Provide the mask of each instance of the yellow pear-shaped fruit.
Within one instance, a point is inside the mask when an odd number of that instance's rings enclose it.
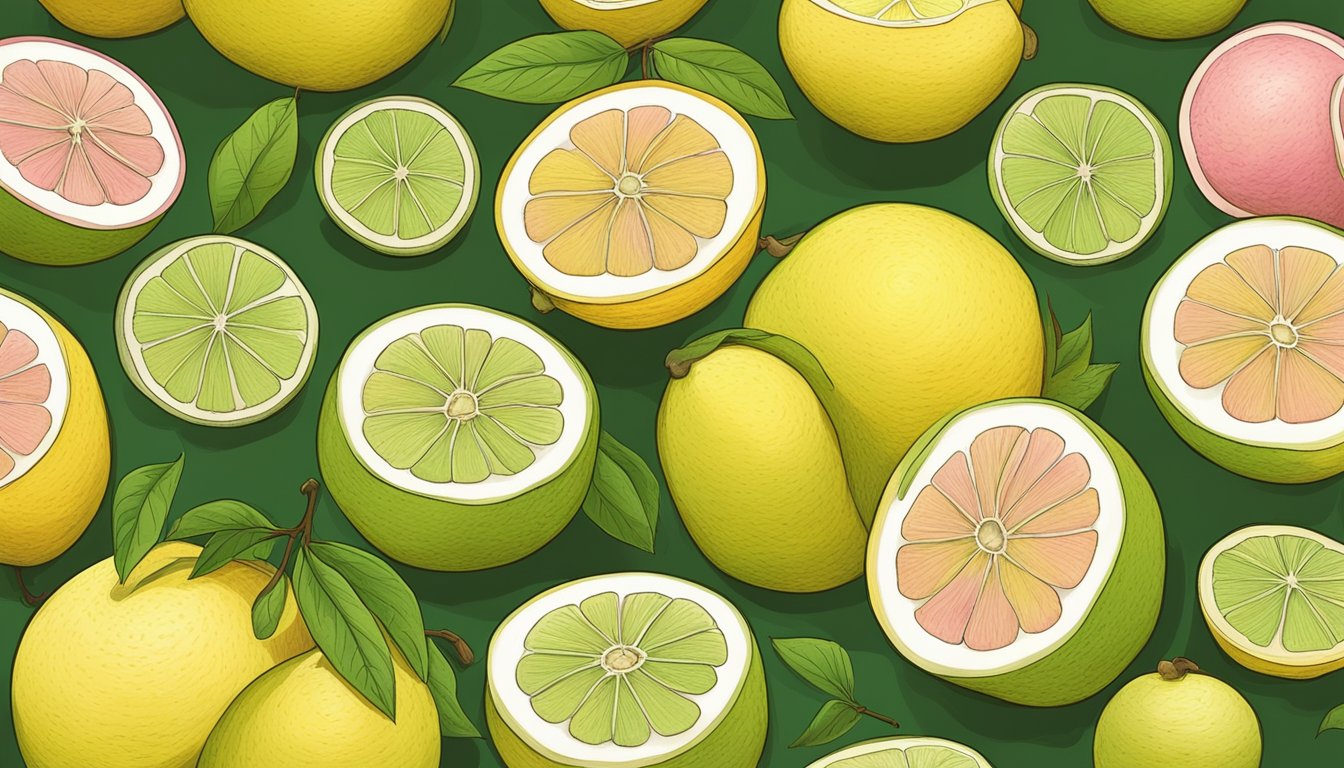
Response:
[[[307,765],[328,768],[437,768],[440,763],[440,740],[437,710],[427,685],[413,673],[395,647],[396,722],[389,719],[340,678],[320,651],[315,650],[290,660],[261,676],[237,697],[211,733],[196,768],[300,768]]]
[[[658,414],[657,443],[664,474],[681,517],[700,549],[720,570],[749,583],[778,591],[815,592],[844,584],[862,574],[867,533],[850,495],[835,430],[811,386],[792,366],[767,352],[743,346],[724,346],[692,364],[686,377],[670,381]]]
[[[212,727],[240,691],[265,671],[311,647],[312,641],[289,596],[275,635],[262,642],[253,637],[251,604],[275,571],[268,564],[234,562],[200,578],[188,580],[201,547],[176,541],[156,547],[134,570],[125,584],[120,584],[111,558],[91,566],[61,587],[37,612],[23,635],[14,663],[12,689],[14,728],[27,768],[189,768],[194,765]]]

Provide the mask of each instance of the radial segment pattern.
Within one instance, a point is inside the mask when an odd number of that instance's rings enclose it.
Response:
[[[1292,653],[1328,651],[1344,643],[1344,554],[1299,535],[1254,536],[1219,554],[1213,564],[1213,594],[1218,609],[1228,623],[1254,645],[1268,649],[1282,649]]]
[[[531,629],[524,642],[527,653],[519,662],[515,676],[520,689],[531,697],[532,708],[544,721],[556,724],[568,722],[569,733],[584,744],[597,745],[611,742],[624,747],[637,747],[647,742],[654,733],[666,737],[685,733],[697,723],[702,710],[692,697],[710,692],[718,682],[717,668],[727,663],[727,642],[711,615],[697,602],[650,592],[634,593],[621,598],[615,592],[604,592],[549,612]]]
[[[935,745],[924,745],[904,749],[894,748],[843,759],[830,764],[827,768],[979,768],[979,764],[973,757],[947,746]]]
[[[1090,486],[1091,471],[1086,459],[1078,453],[1065,453],[1065,441],[1050,429],[1007,426],[987,430],[974,438],[968,451],[958,451],[937,470],[930,485],[921,490],[902,524],[902,537],[908,542],[897,550],[896,565],[900,592],[910,600],[924,601],[914,614],[919,625],[931,635],[947,643],[983,652],[1010,646],[1021,632],[1040,633],[1053,627],[1062,616],[1060,590],[1076,588],[1090,568],[1099,542],[1095,526],[1100,512],[1098,492]]]
[[[30,456],[39,448],[52,426],[52,416],[45,404],[50,396],[52,385],[51,372],[46,364],[38,362],[39,348],[32,338],[21,331],[10,329],[0,322],[0,483],[7,481],[18,466],[18,459]]]

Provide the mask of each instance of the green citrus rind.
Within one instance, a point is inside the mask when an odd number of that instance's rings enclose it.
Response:
[[[948,757],[957,756],[965,759],[945,763],[941,760],[933,764],[940,768],[945,765],[949,768],[992,768],[989,762],[978,752],[965,745],[941,738],[917,736],[901,736],[892,738],[870,740],[854,744],[830,754],[808,765],[807,768],[876,768],[880,764],[881,757],[874,757],[890,751],[899,751],[903,753],[907,750],[919,748],[939,748]],[[901,766],[905,765],[908,761],[903,754]]]

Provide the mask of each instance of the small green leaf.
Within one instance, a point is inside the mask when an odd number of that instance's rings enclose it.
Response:
[[[360,600],[347,580],[331,567],[299,547],[295,550],[293,578],[298,608],[315,642],[337,673],[357,691],[390,719],[395,720],[395,680],[392,654],[373,615]]]
[[[772,639],[772,644],[783,662],[804,680],[822,692],[856,706],[854,688],[854,676],[850,656],[846,650],[832,641],[806,637]]]
[[[1045,337],[1045,373],[1043,387],[1043,397],[1061,402],[1078,410],[1085,410],[1102,395],[1119,364],[1092,364],[1093,330],[1090,313],[1079,327],[1067,333],[1062,332],[1058,319],[1050,307],[1044,313]]]
[[[265,640],[274,635],[284,611],[289,583],[288,577],[282,574],[277,582],[269,589],[261,593],[253,603],[252,612],[252,619],[254,635],[258,640]]]
[[[358,597],[382,625],[418,677],[424,681],[429,675],[426,639],[421,609],[415,595],[399,574],[383,560],[356,547],[336,542],[312,542],[310,549],[311,555],[328,565],[346,579]]]
[[[1324,719],[1318,732],[1318,736],[1328,730],[1344,730],[1344,705],[1340,705],[1329,712]]]
[[[572,31],[532,36],[506,45],[471,67],[452,84],[457,87],[516,102],[539,104],[563,102],[620,81],[628,66],[628,54],[620,44],[603,34],[592,31]]]
[[[213,534],[204,546],[189,577],[194,579],[217,570],[235,559],[255,560],[268,558],[278,534],[270,528],[245,528],[247,529],[228,530]]]
[[[237,230],[254,220],[265,206],[287,183],[294,168],[298,145],[297,103],[295,97],[284,97],[271,102],[258,109],[236,130],[222,141],[214,154],[208,172],[208,189],[216,233],[229,233]]]
[[[690,38],[671,38],[654,43],[652,59],[658,75],[663,78],[717,97],[743,113],[769,119],[793,119],[780,86],[762,65],[745,53],[731,46],[712,41]]]
[[[167,538],[171,540],[178,540],[230,530],[238,530],[252,528],[278,529],[265,515],[244,502],[233,500],[217,500],[200,505],[183,514],[170,529]]]
[[[449,0],[446,18],[437,42],[441,45],[445,42],[449,34],[455,19],[456,7],[456,0]]]
[[[639,455],[603,431],[599,439],[598,452],[591,485],[583,504],[584,513],[604,531],[614,538],[648,552],[653,553],[659,510],[659,482]]]
[[[849,731],[859,722],[861,716],[854,706],[844,701],[833,699],[825,703],[801,735],[788,746],[792,748],[814,746],[825,744],[835,740]]]
[[[480,738],[480,733],[462,709],[457,696],[457,685],[455,671],[436,643],[430,642],[428,646],[428,684],[439,714],[439,722],[442,736],[452,738]]]
[[[119,483],[114,496],[112,511],[114,535],[114,565],[122,584],[136,566],[162,539],[164,524],[176,492],[184,464],[184,454],[173,462],[147,465],[131,471]]]

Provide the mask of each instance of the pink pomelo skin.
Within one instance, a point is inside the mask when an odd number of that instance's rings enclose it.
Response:
[[[1180,118],[1181,142],[1194,180],[1209,201],[1232,216],[1293,215],[1306,217],[1344,228],[1344,39],[1314,26],[1287,22],[1272,22],[1248,28],[1224,41],[1207,57],[1193,75],[1184,94]]]

